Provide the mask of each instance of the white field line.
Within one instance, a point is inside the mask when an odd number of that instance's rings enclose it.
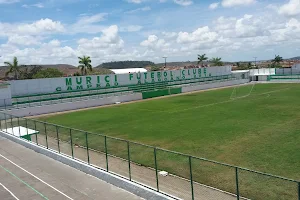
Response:
[[[246,96],[240,97],[233,99],[228,100],[220,102],[213,103],[209,104],[202,105],[188,108],[179,110],[177,110],[169,112],[167,113],[174,113],[181,112],[189,110],[201,108],[206,107],[212,106],[220,104],[223,104],[235,101],[236,100],[237,100],[249,97],[248,95]],[[271,96],[269,95],[272,93],[278,92],[283,90],[287,90],[291,88],[285,88],[283,89],[273,90],[273,91],[257,94],[257,96],[263,95],[267,95],[266,99],[267,98]]]
[[[1,183],[0,184],[6,191],[10,193],[11,197],[12,196],[17,200],[19,200],[19,198],[18,198],[7,188]]]
[[[31,173],[26,170],[13,162],[1,154],[0,155],[0,156],[9,162],[22,170],[35,178],[46,185],[51,188],[57,192],[61,194],[67,198],[71,200],[73,200],[73,199],[62,192],[51,185],[47,183]]]

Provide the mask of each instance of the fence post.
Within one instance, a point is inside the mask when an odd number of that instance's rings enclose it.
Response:
[[[236,181],[236,190],[237,200],[241,199],[238,197],[240,197],[239,192],[239,186],[238,171],[238,167],[235,167]]]
[[[73,144],[72,131],[72,129],[70,129],[70,136],[71,150],[72,157],[74,160],[74,155]]]
[[[193,181],[192,166],[192,158],[193,157],[189,156],[189,160],[190,174],[191,189],[192,195],[192,200],[194,200],[194,194]]]
[[[300,182],[298,182],[298,200],[300,200]]]
[[[130,152],[130,145],[128,140],[127,142],[127,146],[128,156],[128,160],[129,174],[129,179],[131,182],[131,167]]]
[[[159,185],[158,174],[157,159],[156,147],[154,147],[154,160],[155,164],[156,178],[157,191],[159,192]]]
[[[18,119],[18,123],[19,133],[19,137],[21,137],[20,128],[20,126],[19,117],[16,119]]]
[[[90,164],[89,150],[88,141],[88,136],[87,132],[85,132],[86,140],[86,144],[87,154],[88,164]]]
[[[7,124],[6,117],[6,113],[4,113],[4,119],[6,120],[4,120],[6,131],[7,133]]]
[[[12,134],[15,135],[14,133],[14,129],[12,119],[12,115],[10,115],[11,126],[12,130]]]
[[[57,139],[58,149],[59,154],[60,152],[60,146],[59,139],[58,126],[56,126]]]
[[[25,118],[26,126],[27,138],[28,136],[28,125],[27,118]]]
[[[37,134],[35,134],[36,140],[36,144],[39,145],[38,143],[38,139]],[[34,121],[35,132],[37,130],[36,127],[36,121]]]
[[[47,150],[49,148],[48,145],[48,137],[47,132],[46,123],[44,123],[44,127],[46,140],[46,144]]]
[[[109,169],[108,164],[108,157],[107,144],[107,137],[106,136],[104,137],[105,141],[105,148],[106,162],[106,167],[107,173]]]

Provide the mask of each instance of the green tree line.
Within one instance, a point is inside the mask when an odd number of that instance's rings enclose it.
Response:
[[[110,62],[104,63],[98,66],[99,67],[109,69],[115,69],[132,68],[144,68],[148,66],[154,66],[155,64],[153,62],[149,61],[113,61],[115,62]]]

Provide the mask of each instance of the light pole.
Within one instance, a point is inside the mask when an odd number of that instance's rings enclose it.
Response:
[[[161,57],[165,59],[165,69],[166,67],[166,63],[167,57]]]

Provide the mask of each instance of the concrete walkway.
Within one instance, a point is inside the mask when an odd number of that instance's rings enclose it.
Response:
[[[9,140],[0,137],[0,199],[11,200],[21,199],[24,200],[38,200],[42,199],[57,200],[70,200],[74,199],[83,200],[100,200],[141,200],[141,198],[107,183],[61,163],[24,147]]]
[[[190,181],[171,175],[167,176],[159,176],[159,187],[160,191],[171,195],[177,198],[189,200],[192,199],[191,190],[191,186]],[[195,199],[204,200],[236,200],[235,196],[225,193],[215,189],[204,186],[200,184],[194,183],[194,193]],[[131,164],[132,180],[141,183],[150,187],[156,189],[156,175],[155,170],[132,163]],[[119,158],[108,156],[109,167],[109,171],[123,176],[129,178],[129,170],[128,161],[123,160]],[[106,170],[106,159],[105,154],[89,150],[90,162],[91,164]],[[75,158],[79,159],[83,161],[87,162],[87,150],[83,148],[77,147],[73,148]],[[70,156],[72,155],[71,151],[71,147],[70,143],[60,141],[60,150],[61,152]],[[59,151],[58,150],[57,140],[48,136],[48,142],[49,148]],[[46,141],[45,136],[40,134],[38,137],[38,143],[41,145],[46,146]],[[35,142],[35,138],[36,137],[32,136],[32,141]]]

